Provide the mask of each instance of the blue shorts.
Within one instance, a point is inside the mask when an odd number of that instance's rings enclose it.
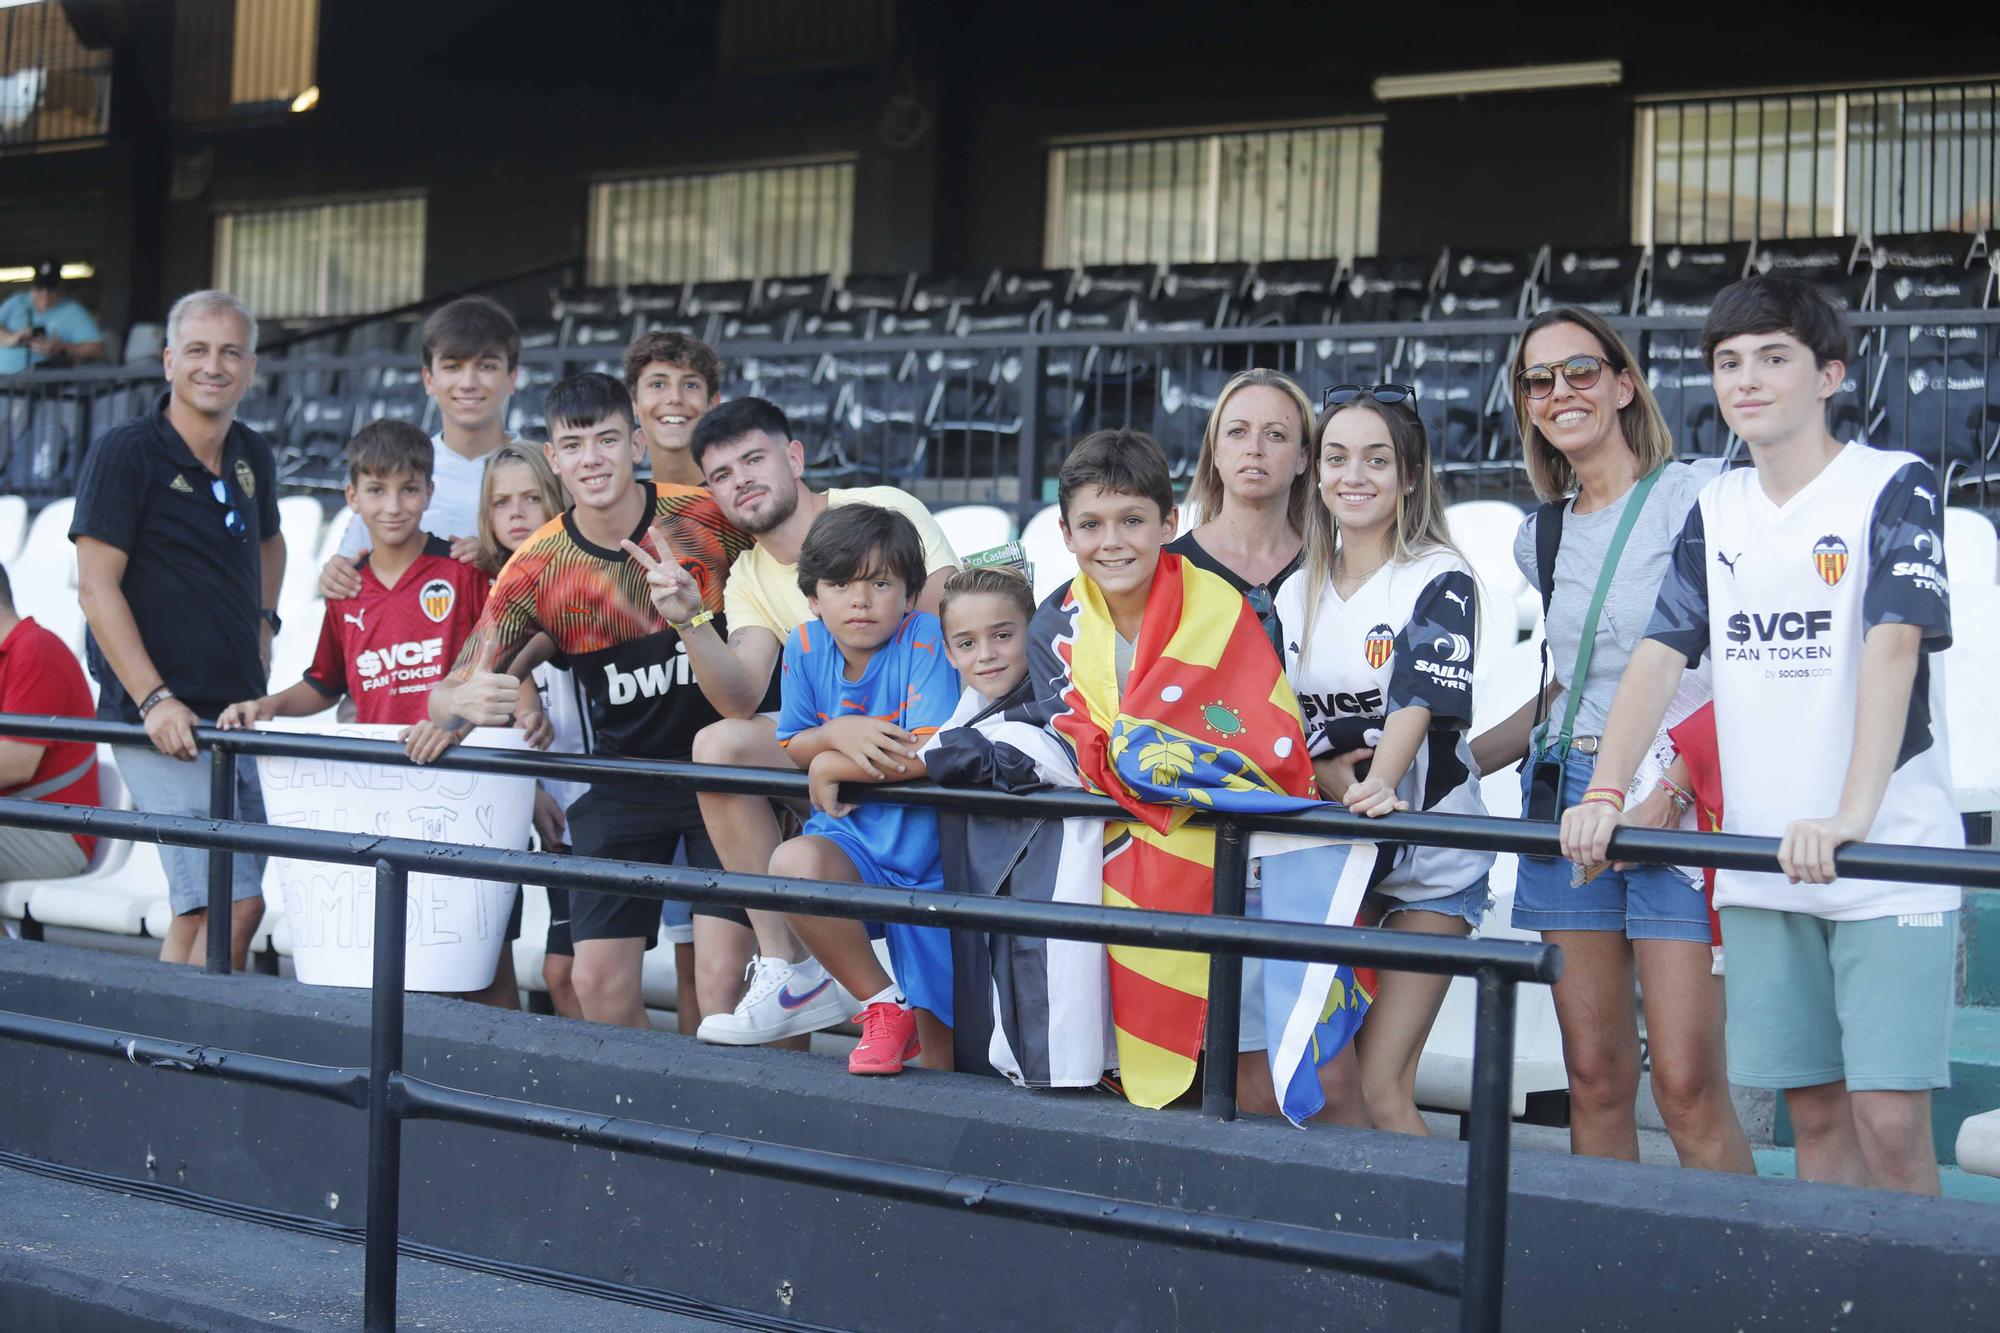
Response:
[[[1528,931],[1577,930],[1620,932],[1630,939],[1680,940],[1708,945],[1711,941],[1707,901],[1703,887],[1676,868],[1663,865],[1635,865],[1623,870],[1607,869],[1585,884],[1572,887],[1574,868],[1568,859],[1520,856],[1512,915],[1513,926]],[[1595,756],[1571,753],[1564,764],[1564,809],[1578,803],[1589,786]],[[1523,764],[1524,791],[1531,765]]]
[[[1458,917],[1466,921],[1476,931],[1494,902],[1488,875],[1483,873],[1476,881],[1459,891],[1440,897],[1417,901],[1406,901],[1372,890],[1367,896],[1367,905],[1381,909],[1380,922],[1385,923],[1393,915],[1404,912],[1426,912]]]
[[[953,1025],[953,972],[951,934],[947,928],[885,923],[878,928],[887,942],[895,981],[912,1006],[926,1010],[947,1026]],[[843,822],[816,813],[804,827],[803,834],[832,842],[851,863],[863,884],[936,892],[943,891],[942,864],[934,866],[934,875],[920,881],[882,866],[865,841]]]

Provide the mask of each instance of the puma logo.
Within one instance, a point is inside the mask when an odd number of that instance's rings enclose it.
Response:
[[[1455,591],[1447,590],[1444,594],[1447,599],[1455,603],[1462,614],[1470,614],[1469,605],[1464,595]]]
[[[1923,487],[1912,487],[1912,493],[1925,501],[1930,512],[1935,514],[1935,495]]]
[[[1740,558],[1740,552],[1734,558],[1718,550],[1716,554],[1717,562],[1726,568],[1733,577],[1736,572],[1736,560]]]
[[[343,613],[342,617],[345,622],[353,625],[358,631],[366,632],[364,623],[365,607],[352,613]]]

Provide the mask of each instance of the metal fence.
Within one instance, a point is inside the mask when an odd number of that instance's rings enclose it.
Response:
[[[1254,364],[1286,369],[1314,394],[1330,383],[1411,382],[1452,498],[1529,498],[1506,382],[1522,321],[1512,319],[1128,332],[988,330],[904,337],[885,320],[867,336],[792,316],[776,322],[745,317],[721,336],[726,398],[755,393],[782,406],[808,451],[809,475],[817,485],[893,484],[935,504],[986,502],[1013,509],[1022,521],[1053,498],[1053,478],[1068,444],[1098,427],[1129,425],[1159,438],[1179,479],[1192,471],[1208,414],[1229,375]],[[1830,409],[1836,435],[1911,450],[1935,464],[1958,503],[2000,505],[2000,394],[1988,374],[2000,346],[2000,310],[1861,311],[1850,315],[1857,351]],[[415,343],[334,356],[329,335],[304,339],[260,362],[258,382],[237,413],[274,443],[283,481],[294,490],[333,490],[345,483],[342,448],[363,421],[389,415],[436,428],[435,408],[422,390]],[[157,365],[27,373],[0,380],[0,490],[36,499],[69,495],[90,441],[147,408],[162,387]],[[1698,346],[1699,316],[1612,319],[1637,353],[1684,457],[1726,457],[1741,450],[1724,427]],[[510,433],[538,439],[545,391],[561,375],[586,368],[621,374],[624,345],[648,321],[644,315],[525,329],[520,386],[509,410]]]
[[[365,1321],[370,1330],[394,1327],[401,1123],[409,1118],[452,1121],[936,1206],[970,1206],[1001,1216],[1327,1267],[1459,1297],[1461,1329],[1498,1330],[1502,1313],[1516,985],[1557,979],[1561,955],[1553,946],[1243,919],[1247,832],[1263,830],[1555,855],[1556,827],[1522,820],[1402,813],[1378,822],[1331,808],[1287,815],[1218,816],[1213,917],[917,892],[248,824],[229,819],[235,755],[269,755],[407,765],[402,747],[388,743],[199,728],[197,740],[213,753],[210,818],[192,819],[0,799],[0,824],[210,848],[208,970],[229,972],[231,853],[265,853],[375,868],[377,886],[370,1065],[335,1069],[2,1012],[0,1035],[120,1059],[147,1056],[150,1066],[248,1081],[332,1100],[369,1111]],[[675,1128],[444,1088],[401,1071],[406,875],[415,870],[785,911],[1207,952],[1211,957],[1202,1103],[1205,1114],[1233,1119],[1241,958],[1247,955],[1476,977],[1477,1001],[1464,1230],[1460,1241],[1383,1238],[1097,1196]],[[438,760],[437,767],[585,781],[642,775],[684,789],[802,798],[804,774],[599,757],[555,756],[459,747]],[[846,798],[1015,817],[1119,817],[1107,799],[1074,793],[1015,794],[901,784],[847,788]],[[1838,852],[1840,874],[2000,888],[2000,856],[1990,852],[1853,844]],[[1642,862],[1772,870],[1777,839],[1622,828],[1611,844],[1618,857]],[[6,735],[146,745],[142,727],[96,721],[2,716]]]

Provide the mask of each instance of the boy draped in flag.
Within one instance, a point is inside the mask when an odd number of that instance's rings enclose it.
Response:
[[[1941,541],[1942,493],[1933,470],[1914,455],[1839,441],[1827,431],[1827,403],[1842,387],[1849,341],[1844,319],[1814,287],[1770,275],[1739,282],[1720,293],[1701,333],[1724,421],[1748,443],[1754,467],[1725,473],[1703,488],[1678,540],[1651,625],[1621,678],[1584,800],[1563,815],[1564,854],[1580,864],[1600,863],[1622,818],[1623,792],[1685,667],[1710,658],[1724,831],[1779,837],[1782,874],[1718,869],[1714,888],[1725,944],[1729,1082],[1783,1090],[1798,1137],[1799,1177],[1937,1195],[1940,1185],[1930,1119],[1931,1089],[1948,1086],[1960,890],[1954,886],[1858,879],[1837,874],[1836,849],[1854,840],[1956,848],[1964,843],[1951,785],[1941,675],[1931,656],[1951,643],[1949,596]]]
[[[1029,677],[1035,700],[1006,714],[1053,736],[1084,788],[1112,797],[1132,818],[1103,826],[1099,880],[1104,905],[1206,914],[1213,902],[1214,826],[1188,822],[1195,810],[1243,813],[1297,809],[1318,801],[1298,703],[1256,614],[1228,582],[1161,548],[1173,535],[1177,518],[1166,459],[1155,441],[1135,431],[1097,432],[1078,443],[1061,468],[1058,493],[1065,541],[1078,560],[1079,575],[1041,604],[1029,628]],[[1324,1109],[1331,1091],[1335,1119],[1367,1123],[1347,1044],[1364,1007],[1347,967],[1267,964],[1264,987],[1247,1008],[1267,1010],[1272,1027],[1268,1068],[1254,1053],[1238,1063],[1244,1108],[1302,1121]],[[1122,1088],[1134,1104],[1164,1107],[1193,1082],[1205,1026],[1209,959],[1205,955],[1114,945],[1108,951],[1109,990]],[[1265,914],[1351,925],[1374,860],[1372,848],[1322,846],[1263,858]],[[1315,909],[1301,913],[1298,904],[1316,896]]]

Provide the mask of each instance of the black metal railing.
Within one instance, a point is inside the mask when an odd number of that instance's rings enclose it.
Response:
[[[1287,370],[1313,391],[1335,382],[1412,382],[1452,498],[1530,495],[1504,382],[1522,320],[1470,319],[1171,331],[985,332],[954,336],[724,340],[725,396],[763,395],[786,409],[816,484],[893,484],[935,504],[982,502],[1010,507],[1021,522],[1052,499],[1053,477],[1068,443],[1098,427],[1129,425],[1158,437],[1178,478],[1192,471],[1209,411],[1230,374],[1256,364]],[[1846,383],[1830,404],[1835,434],[1910,450],[1934,464],[1960,503],[2000,504],[2000,386],[1989,385],[1988,367],[2000,352],[2000,309],[1851,312],[1855,348]],[[416,353],[402,347],[338,355],[315,353],[340,339],[316,335],[260,362],[258,383],[237,414],[273,442],[282,482],[296,490],[336,491],[346,481],[341,451],[361,423],[384,415],[436,426],[434,406],[422,391]],[[149,407],[159,387],[157,366],[147,365],[32,372],[0,380],[0,490],[34,498],[68,495],[91,440]],[[1738,447],[1722,422],[1698,345],[1698,316],[1613,318],[1637,355],[1684,457],[1727,456]],[[522,385],[509,406],[509,432],[537,438],[544,392],[562,374],[588,368],[620,374],[625,341],[646,319],[633,315],[586,342],[574,326],[522,351]]]
[[[446,1120],[862,1192],[924,1205],[974,1206],[997,1215],[1319,1265],[1459,1297],[1462,1329],[1499,1329],[1504,1279],[1511,1078],[1517,985],[1555,981],[1561,954],[1552,946],[1241,918],[1247,832],[1264,830],[1548,855],[1558,852],[1553,824],[1407,812],[1376,821],[1331,808],[1291,814],[1218,816],[1213,917],[900,890],[241,823],[227,818],[237,754],[409,764],[394,743],[198,728],[197,741],[213,753],[210,818],[185,818],[0,799],[0,824],[209,848],[209,970],[230,970],[230,856],[242,852],[375,867],[377,881],[370,1062],[367,1069],[312,1066],[1,1012],[0,1035],[306,1093],[369,1110],[365,1320],[370,1329],[394,1327],[401,1123],[408,1118]],[[1206,952],[1211,956],[1202,1102],[1205,1113],[1233,1118],[1241,957],[1249,955],[1476,977],[1477,1004],[1463,1239],[1456,1242],[1366,1236],[1128,1201],[710,1134],[454,1090],[409,1077],[402,1069],[406,875],[416,870],[765,909]],[[576,780],[643,777],[684,789],[796,798],[806,795],[803,773],[458,747],[435,762],[440,768]],[[1017,816],[1119,818],[1110,801],[1081,793],[1008,793],[889,783],[844,789],[846,798]],[[2000,853],[1852,843],[1836,857],[1842,875],[2000,887]],[[1777,839],[1623,828],[1611,847],[1624,860],[1770,871],[1776,864]],[[0,716],[4,734],[97,743],[146,745],[142,727],[77,719]]]

